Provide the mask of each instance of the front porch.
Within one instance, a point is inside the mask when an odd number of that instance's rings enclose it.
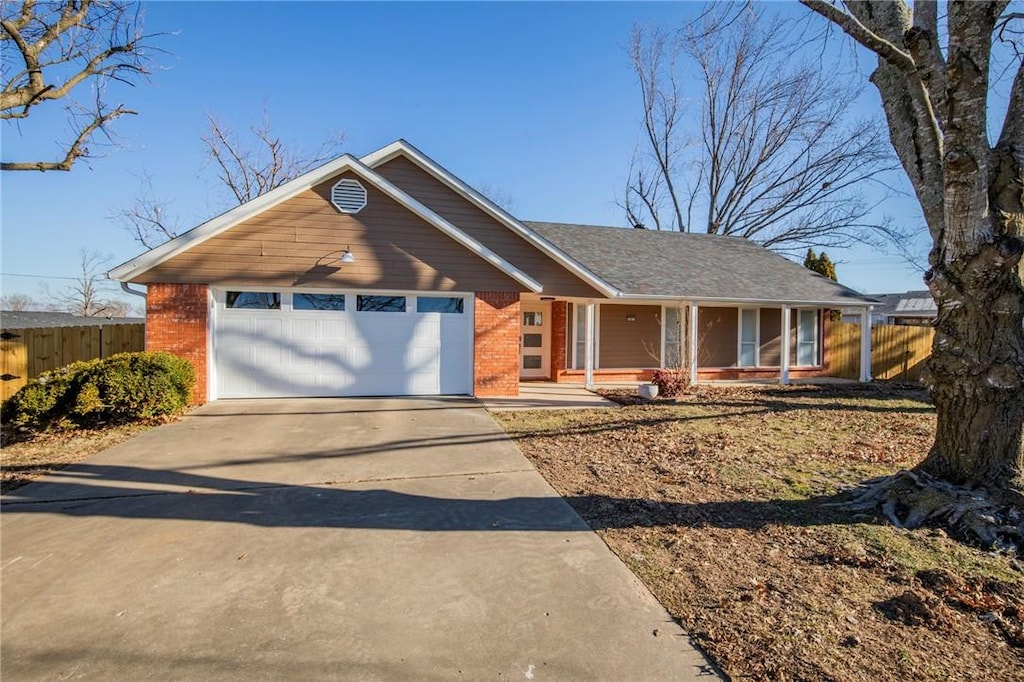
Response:
[[[776,304],[719,301],[712,304],[693,301],[609,302],[523,296],[521,302],[520,379],[584,385],[587,389],[606,384],[636,384],[649,382],[657,369],[666,368],[688,373],[691,383],[725,381],[787,384],[798,381],[818,380],[829,377],[830,335],[830,309],[820,305],[781,302]],[[870,334],[861,334],[861,381],[870,381]],[[864,306],[863,315],[867,317],[871,308]]]

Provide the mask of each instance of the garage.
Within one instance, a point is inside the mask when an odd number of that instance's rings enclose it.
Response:
[[[446,292],[401,292],[228,288],[211,290],[214,302],[211,329],[213,398],[245,398],[471,394],[473,333],[471,295]]]

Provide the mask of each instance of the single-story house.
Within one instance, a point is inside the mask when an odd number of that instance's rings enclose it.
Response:
[[[521,380],[592,383],[649,378],[656,368],[674,367],[696,379],[789,378],[827,375],[830,309],[858,306],[867,317],[872,301],[742,238],[520,221],[402,139],[360,158],[346,154],[112,269],[110,278],[147,286],[147,348],[175,352],[194,362],[199,378],[195,401],[245,397],[463,394],[482,396],[516,396]],[[861,352],[870,359],[869,335],[864,336]],[[871,378],[868,359],[863,378]]]
[[[72,313],[47,311],[0,311],[0,328],[5,329],[48,328],[141,324],[145,322],[145,318],[133,317],[80,316]]]

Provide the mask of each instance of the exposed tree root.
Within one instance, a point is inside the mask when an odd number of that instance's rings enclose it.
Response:
[[[991,548],[1024,555],[1024,511],[1016,505],[994,500],[986,490],[955,485],[920,471],[905,470],[889,476],[869,480],[859,485],[852,493],[852,498],[842,506],[858,510],[879,510],[898,528],[916,528],[925,525],[941,525],[963,539]]]

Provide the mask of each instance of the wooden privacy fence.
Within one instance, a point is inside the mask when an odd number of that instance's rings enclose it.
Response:
[[[924,367],[924,362],[930,355],[934,332],[932,327],[893,325],[876,325],[871,329],[872,347],[872,374],[874,378],[914,383],[920,381]],[[859,378],[860,366],[860,325],[856,323],[832,323],[831,328],[831,338],[829,372],[832,376],[855,379]]]
[[[0,385],[0,399],[6,400],[31,379],[46,371],[56,369],[77,361],[107,357],[117,353],[143,351],[145,341],[144,324],[112,324],[108,325],[4,329],[0,337],[0,353],[2,381]]]

